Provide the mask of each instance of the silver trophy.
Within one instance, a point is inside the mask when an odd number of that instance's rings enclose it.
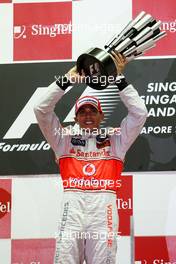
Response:
[[[98,48],[91,48],[77,58],[77,68],[79,73],[81,74],[83,69],[86,77],[85,82],[92,88],[100,90],[106,88],[110,84],[109,80],[113,78],[116,80],[117,72],[115,64],[112,58],[111,52],[114,51],[120,52],[122,54],[126,57],[127,61],[130,61],[140,56],[144,55],[146,51],[156,46],[156,42],[162,38],[166,35],[165,31],[161,32],[160,29],[161,21],[156,21],[150,14],[146,14],[143,10],[134,20],[130,21],[124,29],[120,33],[116,35],[104,46],[105,50]],[[104,79],[102,84],[102,75]],[[112,78],[108,78],[111,76]]]

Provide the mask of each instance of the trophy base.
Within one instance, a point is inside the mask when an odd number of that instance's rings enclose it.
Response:
[[[83,54],[78,57],[77,62],[77,69],[80,75],[81,75],[82,70],[84,71],[85,75],[85,83],[94,89],[99,90],[105,89],[110,83],[112,84],[114,78],[114,82],[115,81],[117,74],[117,70],[114,62],[110,54],[107,52],[99,48],[91,48]]]

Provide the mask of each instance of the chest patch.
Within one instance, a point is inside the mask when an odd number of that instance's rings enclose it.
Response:
[[[100,135],[99,134],[96,138],[96,147],[99,149],[106,147],[111,145],[110,141],[109,136],[103,137]]]
[[[71,141],[72,145],[77,146],[85,146],[86,145],[86,141],[82,139],[78,138],[76,138],[72,137]]]

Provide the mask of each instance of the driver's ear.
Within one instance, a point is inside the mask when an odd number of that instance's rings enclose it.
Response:
[[[101,121],[105,120],[104,119],[104,113],[102,111],[101,116]]]
[[[77,115],[76,117],[75,115],[74,119],[77,124],[78,122]]]

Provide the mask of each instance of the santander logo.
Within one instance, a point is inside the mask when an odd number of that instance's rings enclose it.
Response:
[[[87,164],[83,166],[83,171],[84,175],[91,176],[95,174],[96,170],[95,165],[90,163]]]
[[[1,188],[0,189],[0,219],[4,217],[7,213],[10,213],[11,207],[11,194],[5,190]]]

